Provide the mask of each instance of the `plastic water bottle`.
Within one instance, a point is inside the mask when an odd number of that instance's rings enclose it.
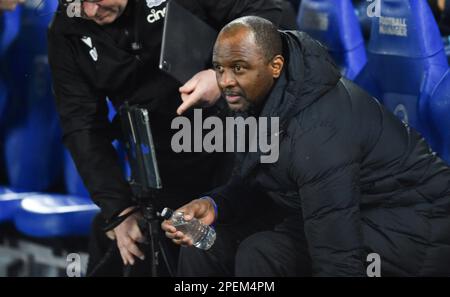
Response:
[[[185,221],[183,212],[177,212],[172,210],[168,208],[164,208],[160,215],[166,220],[170,220],[175,228],[183,233],[189,237],[193,240],[193,245],[199,249],[208,250],[213,245],[216,238],[216,234],[215,230],[211,227],[202,223],[197,219],[193,218],[189,221]]]

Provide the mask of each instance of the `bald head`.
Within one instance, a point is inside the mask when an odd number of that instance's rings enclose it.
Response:
[[[232,35],[234,35],[240,32],[245,32],[245,38],[251,38],[266,59],[268,61],[277,55],[282,55],[282,43],[281,38],[276,26],[269,21],[263,18],[255,16],[245,16],[237,19],[231,22],[224,27],[219,34],[218,38],[226,37]]]

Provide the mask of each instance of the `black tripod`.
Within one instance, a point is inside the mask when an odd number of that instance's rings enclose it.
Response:
[[[151,189],[143,190],[142,187],[132,182],[131,184],[134,194],[138,201],[139,209],[143,216],[143,220],[140,225],[141,230],[146,238],[146,242],[139,247],[146,252],[146,256],[151,256],[151,277],[161,276],[160,275],[162,269],[161,264],[161,256],[167,272],[170,276],[174,276],[173,267],[174,267],[167,255],[165,242],[162,238],[160,223],[161,222],[153,201],[157,201],[158,193],[158,189]],[[127,277],[131,275],[132,270],[132,266],[126,266],[124,269],[124,276]]]

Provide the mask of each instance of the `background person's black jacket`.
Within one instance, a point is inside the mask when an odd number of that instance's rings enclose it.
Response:
[[[63,141],[70,151],[83,180],[95,203],[99,205],[105,218],[110,219],[132,204],[130,188],[123,177],[115,151],[111,144],[111,140],[116,137],[121,128],[111,126],[107,117],[106,96],[118,107],[127,99],[130,103],[144,103],[151,111],[150,115],[153,135],[164,189],[168,196],[180,196],[181,202],[212,188],[213,169],[219,167],[218,155],[202,153],[174,154],[170,147],[171,136],[175,132],[170,129],[171,120],[176,116],[176,109],[182,103],[178,90],[181,85],[158,69],[163,25],[164,20],[161,16],[167,2],[163,1],[159,6],[150,8],[146,3],[159,1],[129,0],[127,7],[122,16],[111,25],[99,26],[93,22],[78,18],[69,18],[64,7],[60,7],[48,31],[49,57],[57,106],[63,131]],[[281,14],[281,0],[184,0],[178,2],[218,30],[228,22],[238,17],[251,14],[265,17],[278,24]],[[134,40],[134,19],[138,17],[139,39],[143,47],[140,52],[133,52],[130,45]],[[95,62],[95,54],[99,55]]]
[[[450,171],[440,158],[430,152],[430,148],[418,133],[401,122],[375,100],[348,80],[342,78],[327,53],[320,45],[305,34],[298,32],[282,33],[284,41],[284,54],[288,61],[282,75],[275,85],[264,106],[261,117],[280,117],[280,153],[278,162],[271,164],[259,164],[259,153],[250,153],[244,157],[239,175],[235,176],[229,184],[211,193],[218,205],[218,217],[221,222],[252,215],[255,206],[265,202],[257,192],[267,193],[275,202],[303,220],[307,243],[313,264],[313,274],[319,276],[362,276],[366,274],[365,267],[367,255],[372,252],[380,254],[382,275],[450,275]]]
[[[446,36],[450,35],[450,0],[446,0],[445,3],[445,7],[444,11],[440,11],[437,4],[437,0],[428,0],[428,2],[432,10],[440,29],[442,36]]]

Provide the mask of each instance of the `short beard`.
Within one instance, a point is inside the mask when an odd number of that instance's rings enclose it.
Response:
[[[261,111],[261,108],[258,107],[253,104],[250,104],[247,109],[243,111],[239,110],[232,111],[232,115],[234,118],[241,117],[245,118],[252,117],[258,117]]]

